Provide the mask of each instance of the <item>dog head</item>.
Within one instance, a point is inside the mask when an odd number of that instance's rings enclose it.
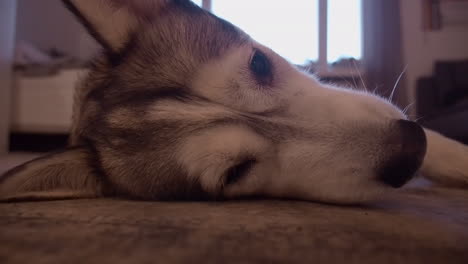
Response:
[[[89,74],[77,88],[70,148],[23,165],[9,172],[0,181],[0,196],[3,200],[88,197],[116,195],[139,199],[188,199],[233,198],[247,196],[285,197],[339,203],[353,203],[371,199],[383,191],[402,186],[420,167],[426,151],[425,134],[419,126],[407,120],[400,110],[382,98],[366,93],[322,84],[312,76],[301,71],[268,48],[256,42],[238,28],[185,0],[66,0],[66,4],[101,45],[105,51],[95,62]]]

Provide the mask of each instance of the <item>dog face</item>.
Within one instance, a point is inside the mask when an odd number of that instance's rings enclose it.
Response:
[[[421,165],[426,149],[426,141],[423,129],[407,120],[402,112],[382,98],[366,93],[322,84],[313,77],[301,71],[271,50],[256,42],[235,26],[201,9],[188,1],[140,0],[127,1],[111,0],[68,0],[67,4],[104,48],[105,54],[96,61],[90,73],[77,89],[70,149],[18,167],[4,176],[0,186],[0,195],[3,199],[58,198],[117,195],[140,199],[189,199],[232,198],[250,196],[286,197],[337,203],[353,203],[372,199],[381,192],[405,184]]]

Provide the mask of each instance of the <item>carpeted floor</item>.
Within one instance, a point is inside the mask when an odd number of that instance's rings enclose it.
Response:
[[[368,206],[356,207],[343,207],[298,201],[267,201],[263,200],[202,203],[124,201],[107,199],[18,203],[0,204],[0,263],[228,263],[437,263],[468,263],[468,191],[420,186],[413,186],[402,190]]]

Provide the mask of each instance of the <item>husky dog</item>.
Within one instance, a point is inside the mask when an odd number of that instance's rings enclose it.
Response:
[[[0,180],[0,200],[5,201],[107,197],[109,196],[151,200],[193,199],[218,199],[250,196],[294,198],[343,204],[367,201],[405,184],[419,170],[428,178],[443,184],[455,186],[468,186],[468,147],[422,127],[406,118],[402,111],[384,99],[368,93],[344,89],[321,83],[312,76],[301,71],[268,48],[256,42],[238,28],[200,8],[188,0],[64,0],[67,6],[103,48],[104,52],[94,63],[90,74],[77,86],[70,147],[64,151],[48,155],[19,166],[8,172]]]

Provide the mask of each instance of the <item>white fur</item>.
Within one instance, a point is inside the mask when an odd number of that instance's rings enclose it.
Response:
[[[258,160],[263,155],[271,151],[269,143],[263,138],[242,127],[230,126],[214,128],[208,131],[188,137],[177,151],[180,163],[188,170],[190,176],[198,176],[201,183],[205,190],[212,192],[216,192],[223,188],[224,177],[226,170],[240,162],[243,154],[255,155]],[[255,186],[255,190],[243,191],[243,195],[259,191],[261,185],[257,183],[251,187]]]
[[[421,171],[428,178],[444,185],[461,186],[468,186],[468,147],[459,143],[459,142],[449,139],[438,133],[425,128],[426,134],[428,138],[428,150]]]
[[[236,45],[219,56],[199,66],[187,85],[195,95],[205,99],[194,102],[161,99],[140,116],[127,109],[116,109],[105,120],[114,128],[135,126],[140,119],[156,123],[162,120],[180,122],[181,126],[199,123],[201,128],[188,135],[187,131],[174,141],[174,156],[193,180],[198,180],[205,191],[230,197],[235,197],[252,194],[279,197],[289,197],[340,203],[351,203],[370,199],[382,192],[391,189],[378,178],[381,169],[395,157],[384,155],[396,149],[401,150],[404,144],[396,120],[407,119],[403,112],[383,98],[360,91],[339,88],[321,83],[312,76],[301,71],[269,49],[252,40],[240,46]],[[118,0],[70,0],[87,18],[112,49],[119,50],[141,21],[159,11],[169,1],[139,0],[130,1]],[[468,152],[467,147],[426,129],[428,147],[422,170],[431,179],[447,184],[468,184]],[[256,79],[249,66],[254,50],[261,50],[270,60],[273,71],[271,84],[263,85]],[[248,174],[232,184],[226,185],[226,172],[247,156],[253,156],[256,162]],[[190,27],[184,26],[185,20],[179,23],[172,21],[170,26],[159,27],[154,41],[151,34],[145,36],[154,42],[164,39],[171,39],[174,30],[180,30],[182,37],[189,34]],[[276,125],[264,129],[278,129],[279,136],[274,131],[259,133],[242,119],[247,116],[256,122]],[[193,54],[194,50],[184,48],[178,50],[180,57],[189,65],[196,64]],[[240,119],[238,123],[204,127],[203,125],[224,118]],[[165,78],[177,80],[181,75],[177,72],[164,72]],[[156,74],[153,82],[158,83],[160,76]],[[394,132],[396,140],[387,136]],[[148,83],[153,77],[149,75],[145,79]],[[144,156],[151,163],[151,156]],[[193,20],[194,24],[203,20]],[[185,41],[181,37],[178,42]]]
[[[409,158],[402,150],[407,142],[402,134],[408,132],[397,125],[408,122],[396,122],[406,118],[402,111],[383,98],[360,91],[339,88],[321,83],[313,77],[301,71],[269,49],[252,40],[237,45],[196,68],[189,81],[182,81],[191,91],[184,100],[161,98],[148,108],[117,107],[106,113],[104,122],[112,128],[126,130],[153,123],[155,133],[140,132],[156,139],[175,137],[164,152],[156,147],[132,153],[113,151],[104,146],[99,150],[101,166],[110,182],[130,196],[155,199],[160,191],[163,197],[178,197],[181,188],[173,188],[166,182],[172,174],[160,175],[161,169],[168,165],[167,160],[156,154],[170,155],[177,163],[171,172],[185,174],[194,182],[198,181],[205,192],[226,197],[253,195],[294,198],[337,203],[353,203],[371,199],[391,188],[379,178],[388,163],[394,165],[395,157],[387,154],[401,154],[397,158]],[[82,146],[31,163],[12,171],[5,183],[0,186],[0,200],[21,197],[76,197],[103,196],[100,183],[89,163],[91,151]],[[117,53],[142,22],[161,10],[168,0],[67,0],[76,7],[99,36],[98,40]],[[428,147],[421,171],[430,179],[447,185],[468,186],[468,147],[426,129]],[[268,58],[272,66],[271,83],[266,84],[258,79],[249,67],[252,56],[256,50],[261,50]],[[170,26],[158,29],[158,34],[145,33],[145,39],[154,42],[164,39],[171,40],[175,30],[180,30],[183,37],[191,33],[183,20],[178,23],[171,22]],[[73,142],[94,123],[81,123],[83,109],[88,110],[91,116],[98,107],[98,102],[75,107],[79,114],[74,115]],[[244,175],[231,182],[226,181],[227,172],[247,159],[254,161]],[[187,65],[196,65],[194,50],[183,48],[176,58],[188,61]],[[129,151],[136,147],[130,136],[112,138],[108,138],[114,146],[127,144]],[[161,84],[161,74],[144,74],[145,87],[153,87],[147,83]],[[168,80],[174,81],[182,77],[180,72],[167,70],[162,75]],[[423,154],[423,133],[417,133],[420,150],[411,153]],[[135,87],[141,76],[126,76]],[[160,127],[161,121],[173,121],[174,126]],[[86,93],[81,91],[77,97],[82,101]],[[414,159],[412,165],[417,166],[420,159]],[[178,38],[178,43],[192,38]],[[413,172],[410,166],[405,177]],[[150,138],[145,143],[157,142]],[[132,75],[134,70],[122,73]]]
[[[282,99],[278,93],[262,89],[246,89],[246,87],[254,87],[258,86],[249,77],[248,61],[252,53],[253,44],[249,43],[241,47],[230,50],[223,55],[221,59],[211,61],[203,65],[192,81],[192,88],[199,94],[212,100],[241,111],[256,112],[260,112],[267,111],[280,105]],[[232,89],[231,84],[234,80],[240,85],[239,89]],[[280,59],[282,63],[290,67],[281,57]]]
[[[391,190],[376,180],[375,172],[370,170],[373,160],[383,150],[372,136],[367,138],[350,128],[354,125],[367,124],[370,130],[375,129],[375,133],[367,131],[376,137],[393,121],[406,118],[402,111],[384,99],[365,92],[339,88],[323,84],[311,76],[301,72],[273,52],[257,43],[252,43],[232,50],[217,60],[212,61],[201,68],[193,82],[193,88],[205,97],[240,111],[255,113],[283,107],[287,109],[286,116],[273,116],[270,121],[286,124],[317,136],[319,140],[293,139],[274,144],[263,139],[243,128],[230,128],[223,131],[215,130],[189,138],[179,152],[183,162],[193,173],[202,172],[202,183],[210,189],[220,182],[219,178],[232,164],[229,157],[236,156],[240,151],[259,146],[256,154],[262,158],[255,170],[240,183],[223,191],[228,196],[236,196],[254,193],[278,197],[297,197],[310,200],[330,201],[344,203],[368,200],[382,192]],[[430,175],[440,175],[444,178],[456,177],[457,182],[467,182],[468,168],[467,147],[426,130],[429,142],[428,154],[422,170]],[[275,85],[267,90],[257,87],[251,78],[247,69],[253,47],[263,50],[276,66]],[[193,109],[184,115],[202,118],[214,115],[217,111],[210,113],[200,112]],[[234,89],[229,85],[234,79],[240,85]],[[268,149],[268,155],[261,151]],[[177,117],[181,111],[175,111]]]

